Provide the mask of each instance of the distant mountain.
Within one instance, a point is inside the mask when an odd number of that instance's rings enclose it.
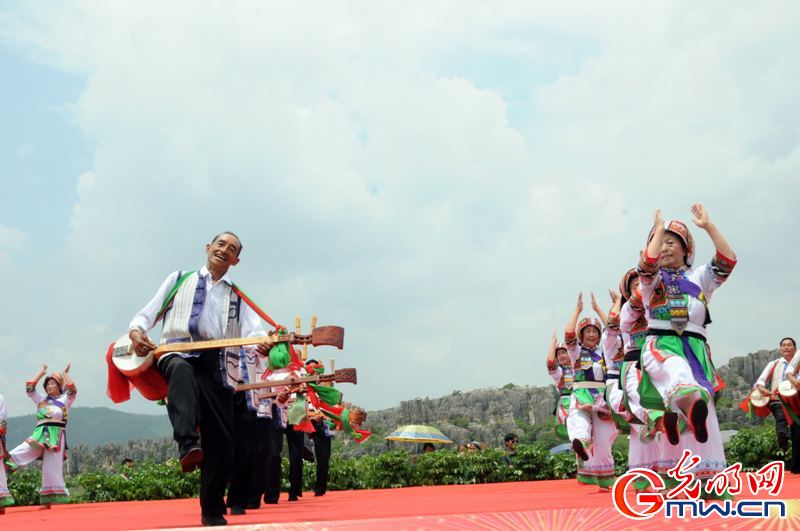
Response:
[[[119,411],[104,407],[75,407],[70,409],[67,432],[68,445],[72,447],[82,444],[90,447],[115,442],[125,442],[136,439],[157,439],[171,436],[172,430],[165,408],[163,415],[136,414]],[[37,425],[32,402],[30,415],[12,417],[8,419],[8,427],[7,444],[11,449],[29,436]]]

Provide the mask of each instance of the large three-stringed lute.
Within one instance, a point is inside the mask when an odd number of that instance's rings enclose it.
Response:
[[[274,334],[266,336],[260,336],[174,343],[160,345],[145,356],[138,356],[132,349],[132,342],[127,334],[120,337],[113,345],[112,358],[114,364],[125,376],[137,376],[145,371],[164,354],[174,352],[184,352],[240,346],[256,345],[264,342],[281,343],[289,343],[295,345],[334,346],[339,349],[343,349],[344,328],[337,326],[318,326],[309,334],[289,333],[281,335]]]

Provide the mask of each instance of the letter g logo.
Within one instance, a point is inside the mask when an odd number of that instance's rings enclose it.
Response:
[[[641,492],[636,494],[636,505],[650,505],[644,511],[638,512],[631,507],[626,497],[626,492],[628,485],[636,479],[642,477],[647,480],[651,487],[657,490],[663,490],[665,487],[664,482],[658,474],[648,469],[632,469],[627,472],[618,478],[615,482],[612,489],[612,499],[614,507],[624,516],[631,519],[638,520],[649,519],[653,517],[656,512],[660,511],[664,503],[663,497],[656,493],[647,493]]]

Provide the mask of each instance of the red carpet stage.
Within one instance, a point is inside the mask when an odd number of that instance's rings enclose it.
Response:
[[[284,494],[279,505],[266,506],[242,516],[228,516],[229,529],[240,531],[283,529],[293,530],[352,529],[410,530],[429,529],[456,530],[479,529],[566,529],[570,531],[614,529],[656,529],[668,524],[676,529],[742,529],[787,530],[800,528],[800,476],[787,474],[779,499],[787,501],[788,517],[763,519],[725,518],[715,515],[707,519],[665,519],[661,513],[650,520],[634,522],[623,517],[611,506],[611,495],[598,493],[596,487],[582,486],[575,480],[545,481],[480,485],[469,485],[330,492],[324,497],[314,497],[309,492],[297,502],[287,503]],[[64,505],[46,511],[36,507],[11,507],[0,518],[0,529],[4,531],[44,529],[95,531],[192,528],[200,526],[199,505],[197,499]]]

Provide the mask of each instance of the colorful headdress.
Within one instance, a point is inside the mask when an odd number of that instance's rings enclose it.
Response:
[[[62,374],[58,372],[53,372],[44,379],[43,385],[46,391],[47,384],[50,379],[54,380],[58,385],[60,390],[64,390],[64,378]]]
[[[595,318],[587,318],[589,317],[583,319],[578,323],[577,332],[578,337],[582,342],[583,338],[583,333],[584,329],[590,326],[597,327],[598,333],[602,333],[602,325],[599,319]]]
[[[693,262],[695,249],[694,240],[686,224],[679,220],[670,220],[665,222],[665,230],[674,234],[680,239],[686,252],[685,263],[687,267],[691,267]],[[648,238],[648,242],[651,240],[654,234],[655,228],[652,228]]]
[[[631,298],[631,292],[630,287],[631,283],[634,278],[638,278],[638,272],[637,268],[632,268],[627,271],[620,281],[619,289],[623,299],[628,300]]]

